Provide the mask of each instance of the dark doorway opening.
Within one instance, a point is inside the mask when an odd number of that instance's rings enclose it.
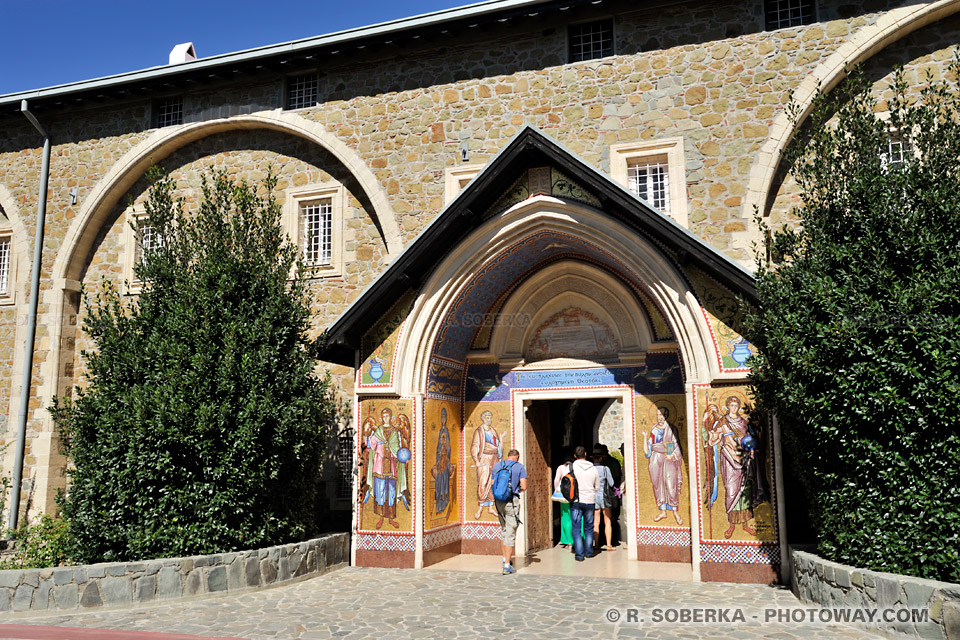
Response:
[[[554,490],[553,483],[556,470],[568,457],[572,459],[575,447],[581,446],[585,448],[589,457],[595,444],[595,427],[609,403],[609,398],[571,398],[551,400],[531,400],[527,408],[527,459],[529,491],[527,501],[528,550],[533,552],[559,544],[561,539],[561,506],[549,499]]]

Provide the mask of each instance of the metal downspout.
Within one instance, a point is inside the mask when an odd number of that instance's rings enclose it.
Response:
[[[27,100],[21,100],[21,111],[44,138],[34,252],[31,281],[27,334],[24,350],[24,361],[20,401],[13,482],[11,494],[8,527],[13,530],[17,527],[18,521],[22,483],[27,418],[31,386],[41,265],[51,147],[51,142],[48,134],[29,110]]]

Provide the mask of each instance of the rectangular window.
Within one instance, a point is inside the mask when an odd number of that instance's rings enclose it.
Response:
[[[144,255],[158,248],[163,246],[163,242],[162,238],[155,230],[153,226],[144,225],[140,227],[140,240],[136,245],[135,264],[140,264]]]
[[[613,179],[660,212],[667,215],[680,225],[687,227],[687,195],[686,166],[683,137],[674,137],[617,144],[610,147],[610,172]]]
[[[318,85],[318,78],[316,73],[309,73],[295,76],[290,76],[287,81],[287,109],[298,109],[316,106],[319,98]]]
[[[892,132],[889,139],[886,152],[883,154],[882,159],[885,166],[896,166],[906,164],[910,159],[913,154],[912,147],[909,140],[902,138],[897,132]]]
[[[814,0],[765,0],[764,9],[766,30],[773,30],[804,25],[814,22],[815,18]]]
[[[156,103],[156,127],[164,127],[183,124],[183,97],[176,97],[159,100]]]
[[[11,266],[11,253],[12,249],[10,237],[4,237],[0,239],[0,297],[8,297],[10,292]]]
[[[300,203],[299,232],[303,254],[304,263],[309,266],[331,265],[332,236],[332,199],[320,199],[303,201]]]
[[[630,191],[664,213],[670,215],[670,198],[669,167],[666,155],[646,157],[629,161],[627,170],[628,187]]]
[[[614,54],[613,37],[613,24],[611,19],[594,22],[571,25],[568,32],[569,40],[569,62],[578,62],[606,57]]]

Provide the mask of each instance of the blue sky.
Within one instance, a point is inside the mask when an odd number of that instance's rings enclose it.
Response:
[[[0,65],[0,95],[47,87],[167,64],[169,51],[177,43],[193,42],[199,58],[304,38],[468,4],[475,0],[339,0],[219,0],[178,0],[158,2],[138,0],[2,0],[4,57]]]

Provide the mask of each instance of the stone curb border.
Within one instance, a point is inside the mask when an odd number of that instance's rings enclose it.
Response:
[[[0,571],[0,612],[51,611],[122,607],[168,601],[225,592],[254,590],[321,574],[345,566],[349,559],[349,533],[336,533],[307,541],[259,549],[185,558],[168,558],[125,563],[110,563],[37,569]]]
[[[896,638],[921,638],[933,640],[960,640],[960,584],[947,583],[902,575],[865,570],[829,561],[806,551],[790,547],[792,569],[791,590],[801,601],[818,604],[826,608],[837,607],[880,610],[908,608],[926,610],[929,616],[929,622],[884,622],[880,620],[858,626]]]

